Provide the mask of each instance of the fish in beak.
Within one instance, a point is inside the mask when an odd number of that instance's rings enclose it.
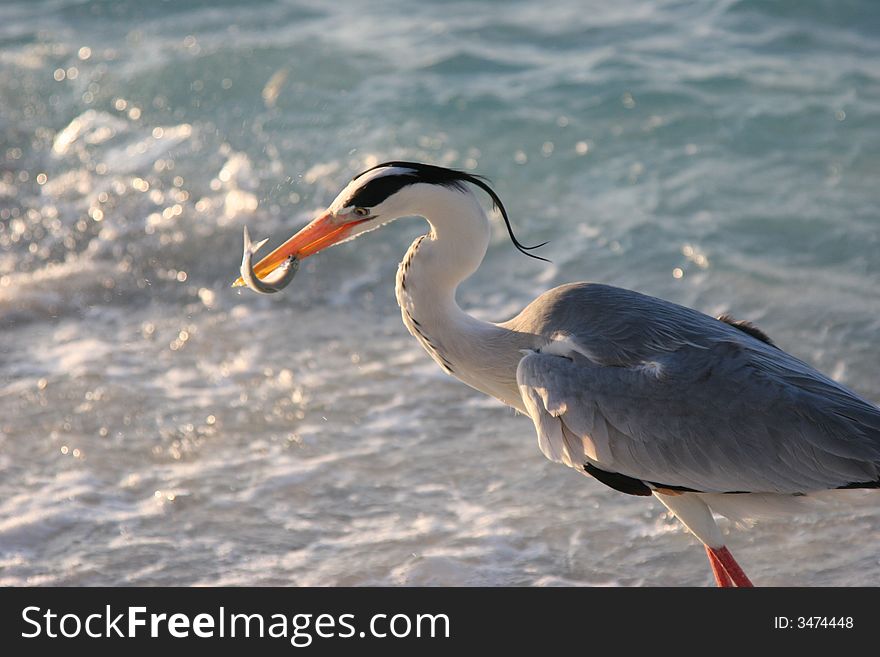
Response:
[[[257,292],[266,294],[277,292],[285,287],[293,279],[301,260],[348,238],[357,226],[368,219],[338,223],[333,213],[327,211],[319,216],[254,266],[251,263],[252,257],[267,240],[263,240],[255,244],[251,242],[246,227],[244,231],[244,252],[240,270],[241,276],[233,283],[233,287],[246,286]]]
[[[263,294],[270,294],[278,292],[291,282],[299,268],[299,261],[293,254],[286,259],[273,271],[262,279],[257,277],[252,266],[252,258],[269,239],[265,239],[255,243],[251,241],[247,227],[245,225],[243,234],[244,240],[244,251],[240,270],[242,283],[256,292]],[[239,284],[237,280],[235,285]]]

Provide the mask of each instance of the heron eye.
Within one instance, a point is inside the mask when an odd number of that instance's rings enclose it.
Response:
[[[357,207],[354,209],[354,213],[359,216],[364,217],[368,216],[370,211],[366,208],[362,207]]]

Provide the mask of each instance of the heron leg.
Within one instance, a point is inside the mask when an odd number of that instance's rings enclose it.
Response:
[[[754,587],[752,583],[741,567],[736,561],[725,545],[718,548],[714,548],[707,545],[706,548],[718,586]],[[724,576],[719,576],[719,565],[722,572]]]
[[[706,552],[716,581],[716,585],[721,588],[734,587],[732,581],[719,560],[713,553],[709,547],[705,545]]]

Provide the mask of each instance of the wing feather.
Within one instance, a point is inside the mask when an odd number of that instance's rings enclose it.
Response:
[[[667,325],[660,331],[645,320],[645,327],[618,327],[609,334],[622,341],[641,331],[642,344],[602,349],[594,329],[576,335],[569,331],[565,339],[580,344],[580,348],[529,353],[518,363],[517,382],[528,411],[536,425],[544,454],[580,469],[586,461],[602,469],[650,482],[708,492],[804,493],[880,479],[880,410],[776,347],[730,329],[697,331],[684,320],[678,334]],[[573,438],[581,438],[581,450]],[[593,360],[583,354],[598,354]]]

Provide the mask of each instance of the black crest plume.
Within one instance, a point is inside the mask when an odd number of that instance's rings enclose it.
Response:
[[[546,242],[533,246],[524,246],[515,236],[506,210],[500,198],[491,187],[487,178],[459,170],[421,163],[404,161],[390,161],[376,165],[355,176],[355,180],[369,171],[386,167],[392,167],[412,170],[396,176],[390,176],[372,181],[352,199],[352,204],[370,207],[407,185],[421,182],[440,185],[464,190],[464,183],[470,183],[480,188],[490,196],[495,207],[500,211],[513,244],[519,251],[528,256],[549,263],[547,259],[528,252],[548,244]],[[375,183],[376,189],[370,189]]]

